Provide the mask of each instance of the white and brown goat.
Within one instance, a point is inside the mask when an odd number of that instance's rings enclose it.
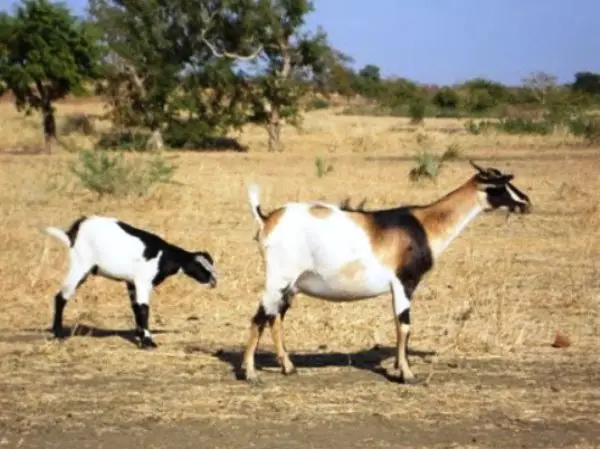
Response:
[[[252,319],[249,338],[243,359],[242,368],[248,381],[258,381],[254,360],[259,340],[266,324],[270,327],[278,359],[284,374],[295,373],[295,368],[283,344],[282,322],[293,296],[298,292],[321,299],[333,301],[351,301],[377,297],[388,292],[392,294],[397,334],[395,368],[406,383],[414,383],[416,379],[407,360],[406,351],[410,328],[410,301],[417,285],[445,249],[480,212],[505,207],[510,211],[530,212],[530,199],[512,184],[513,175],[503,173],[493,168],[484,169],[471,162],[477,173],[460,186],[436,201],[427,205],[401,207],[374,211],[354,210],[325,203],[309,202],[290,202],[266,215],[261,211],[258,188],[252,185],[248,192],[252,213],[259,226],[258,241],[264,259],[266,272],[265,287],[256,313]]]

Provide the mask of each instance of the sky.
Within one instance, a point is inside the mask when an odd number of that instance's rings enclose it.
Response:
[[[360,68],[367,64],[374,64],[380,67],[383,76],[397,76],[428,84],[453,84],[477,77],[483,77],[507,84],[517,84],[532,72],[541,71],[557,76],[560,82],[572,82],[574,73],[581,71],[600,72],[600,29],[597,20],[600,15],[600,1],[596,0],[330,0],[314,0],[315,10],[307,19],[307,28],[314,31],[320,24],[327,32],[331,45],[354,58],[353,68]],[[78,14],[84,13],[87,0],[63,0]],[[14,4],[14,0],[0,0],[0,10],[7,10]]]

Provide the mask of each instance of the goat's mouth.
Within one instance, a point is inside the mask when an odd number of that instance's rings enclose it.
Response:
[[[211,277],[210,281],[209,279],[209,284],[211,288],[215,288],[217,285],[217,281],[215,277]]]

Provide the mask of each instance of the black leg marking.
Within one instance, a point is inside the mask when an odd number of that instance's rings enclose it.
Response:
[[[266,314],[265,310],[262,304],[260,304],[258,309],[256,313],[252,319],[252,321],[258,328],[261,333],[264,329],[264,328],[267,323],[271,325],[274,319],[274,316],[270,316]]]
[[[138,305],[139,311],[139,317],[140,323],[138,329],[139,334],[140,338],[140,346],[142,349],[149,348],[156,348],[157,346],[152,339],[148,328],[149,310],[149,305],[145,304]]]
[[[56,294],[54,301],[54,316],[52,330],[55,338],[64,338],[63,325],[63,314],[67,301],[63,296],[61,292]]]
[[[143,334],[140,307],[137,303],[136,292],[134,284],[127,282],[127,287],[128,293],[130,300],[132,311],[134,315],[136,326],[136,330],[141,339],[140,333]]]
[[[410,325],[411,324],[410,315],[410,309],[406,309],[398,316],[399,322],[402,324]]]

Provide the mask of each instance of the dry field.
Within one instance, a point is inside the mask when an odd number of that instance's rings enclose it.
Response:
[[[177,153],[177,178],[183,185],[160,186],[147,199],[99,200],[81,187],[66,167],[76,156],[64,150],[52,155],[17,155],[10,152],[41,143],[37,117],[21,118],[7,102],[0,106],[0,195],[0,271],[3,292],[0,319],[0,447],[31,448],[330,448],[418,447],[429,448],[591,448],[600,446],[600,176],[600,149],[585,147],[570,137],[469,136],[461,133],[462,125],[455,120],[428,120],[423,128],[412,129],[405,119],[336,116],[330,110],[308,114],[302,131],[284,129],[285,154],[267,154],[265,131],[249,128],[237,137],[251,149],[246,153]],[[413,308],[412,350],[438,350],[438,356],[411,357],[416,375],[427,381],[421,386],[407,386],[388,381],[380,372],[392,363],[391,349],[395,336],[390,296],[348,304],[331,304],[299,295],[286,319],[286,342],[300,373],[295,376],[280,376],[267,330],[261,342],[262,387],[251,387],[234,376],[264,276],[245,190],[248,181],[260,183],[265,210],[289,200],[319,199],[337,202],[350,194],[355,203],[366,197],[370,208],[431,201],[464,181],[473,171],[465,161],[449,162],[436,183],[410,184],[407,176],[414,152],[425,145],[440,151],[453,142],[478,162],[515,172],[515,184],[530,194],[535,209],[531,215],[506,217],[504,213],[483,214],[454,242],[416,292]],[[219,286],[213,291],[182,276],[167,280],[153,296],[151,322],[158,348],[153,351],[139,351],[130,340],[133,321],[125,286],[99,278],[88,279],[64,314],[74,336],[59,344],[48,337],[53,298],[68,264],[65,248],[39,230],[46,225],[68,226],[79,214],[109,214],[154,231],[187,248],[210,250],[222,274]],[[99,103],[60,104],[60,117],[76,112],[98,112]],[[569,336],[572,346],[560,350],[551,346],[557,329]],[[316,176],[315,159],[319,155],[334,169],[322,178]],[[76,135],[65,137],[74,146],[89,147],[92,140]]]

